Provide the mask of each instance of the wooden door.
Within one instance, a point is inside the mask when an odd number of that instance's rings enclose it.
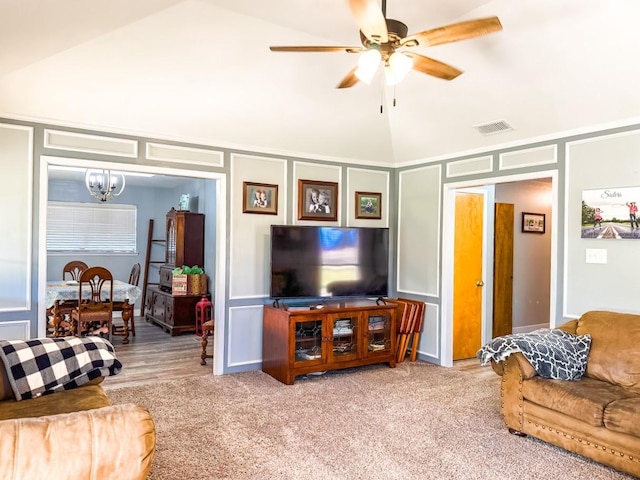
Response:
[[[481,347],[482,331],[482,294],[483,278],[482,274],[483,242],[483,224],[484,194],[466,193],[457,192],[455,211],[453,319],[453,360],[465,359],[475,357],[477,350]]]
[[[512,308],[513,286],[513,252],[514,230],[514,204],[495,203],[494,255],[494,280],[493,303],[493,323],[492,338],[512,333]]]

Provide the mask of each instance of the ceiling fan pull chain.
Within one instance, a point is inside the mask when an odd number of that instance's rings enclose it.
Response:
[[[394,83],[393,90],[393,107],[396,107],[396,86]]]
[[[384,95],[385,91],[385,88],[384,79],[381,83],[381,96],[380,109],[380,113],[383,114]]]

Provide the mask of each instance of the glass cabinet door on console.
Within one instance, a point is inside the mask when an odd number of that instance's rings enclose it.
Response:
[[[329,355],[332,361],[345,361],[358,358],[359,352],[358,333],[359,325],[358,321],[359,317],[358,313],[352,313],[350,314],[332,314],[328,315],[329,322],[328,323],[330,330],[328,337],[330,341],[329,348]]]
[[[323,335],[323,321],[324,317],[319,319],[310,319],[302,317],[303,318],[296,318],[292,324],[294,331],[294,363],[302,362],[309,364],[319,363],[323,361],[322,359],[323,355],[322,349]]]
[[[365,339],[366,346],[365,351],[365,355],[386,355],[393,349],[392,334],[392,318],[390,314],[386,312],[376,312],[374,313],[367,313],[365,322],[366,330],[363,335]]]

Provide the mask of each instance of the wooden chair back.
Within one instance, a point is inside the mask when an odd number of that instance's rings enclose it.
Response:
[[[128,283],[132,285],[138,286],[141,268],[141,267],[140,263],[137,263],[133,265],[131,269]]]
[[[111,339],[113,307],[113,277],[110,271],[104,267],[94,266],[87,269],[81,273],[79,281],[79,303],[77,309],[73,310],[71,314],[73,335],[95,334],[106,335]]]
[[[88,265],[81,261],[75,260],[67,263],[63,268],[63,276],[62,280],[70,280],[79,281],[81,273],[88,268]],[[71,278],[67,278],[68,275]]]

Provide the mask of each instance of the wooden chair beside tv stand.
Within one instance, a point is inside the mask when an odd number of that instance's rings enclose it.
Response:
[[[298,309],[282,306],[264,306],[263,319],[263,355],[262,370],[283,383],[291,385],[297,376],[318,372],[382,363],[388,363],[391,368],[396,366],[396,320],[397,304],[378,305],[374,302],[345,302],[344,307],[325,303],[321,309],[302,308]]]

